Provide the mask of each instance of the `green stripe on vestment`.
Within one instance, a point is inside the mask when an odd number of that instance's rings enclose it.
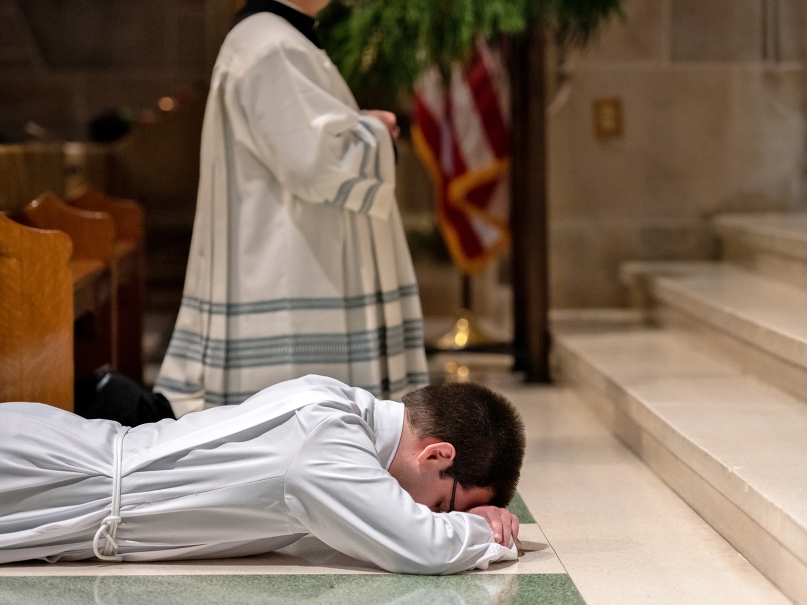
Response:
[[[406,377],[400,379],[392,382],[388,379],[383,379],[381,386],[364,386],[358,387],[373,394],[376,398],[380,398],[384,392],[393,393],[400,391],[410,385],[415,385],[424,386],[430,383],[428,373],[422,372],[407,373]]]
[[[319,310],[341,310],[356,309],[373,305],[397,302],[403,298],[419,296],[417,284],[410,284],[391,291],[344,297],[335,297],[289,298],[241,303],[223,303],[213,302],[190,296],[183,297],[181,306],[205,313],[230,316],[288,311]]]
[[[377,148],[374,167],[375,173],[375,177],[378,182],[371,186],[366,193],[359,211],[360,214],[365,214],[369,213],[375,199],[376,195],[382,184],[380,164],[380,158],[381,148],[375,133],[368,125],[360,121],[361,126],[376,140]]]
[[[380,144],[376,135],[372,128],[360,120],[359,123],[376,141],[378,150],[375,156],[375,165],[374,167],[376,180],[381,180],[380,157]]]
[[[360,347],[367,343],[383,343],[388,347],[405,342],[415,346],[423,342],[423,319],[407,319],[402,323],[392,327],[380,326],[372,330],[364,330],[353,332],[335,332],[299,334],[280,334],[258,338],[210,338],[206,340],[207,346],[217,348],[228,348],[238,351],[248,349],[278,346],[290,339],[296,343],[316,346],[346,345]],[[174,331],[172,342],[201,346],[203,338],[199,333],[179,329]]]
[[[387,343],[406,340],[416,341],[422,339],[424,331],[422,319],[412,319],[391,327],[381,326],[375,329],[352,332],[283,334],[259,338],[207,338],[206,343],[210,346],[221,348],[228,346],[237,350],[273,346],[284,342],[288,339],[304,344],[319,345],[347,344],[359,346],[363,343],[380,341]],[[172,337],[172,341],[194,344],[202,344],[202,338],[200,334],[186,330],[176,329]]]
[[[428,384],[429,380],[428,374],[423,372],[413,372],[400,379],[390,382],[389,378],[383,380],[380,385],[364,386],[357,387],[367,391],[377,398],[381,397],[384,392],[393,393],[400,391],[410,385],[423,385]],[[204,402],[209,405],[236,405],[242,403],[263,389],[248,391],[223,393],[214,391],[204,391]],[[192,385],[161,376],[157,378],[156,386],[175,393],[192,394],[203,390],[200,385]]]
[[[409,349],[423,349],[423,326],[421,320],[409,320],[392,328],[380,327],[374,330],[349,333],[280,335],[266,338],[238,339],[204,339],[200,334],[184,330],[175,330],[166,356],[191,361],[213,368],[244,368],[290,364],[344,364],[366,362],[400,355]]]
[[[358,212],[362,214],[367,214],[370,210],[375,199],[375,197],[382,184],[381,182],[377,182],[370,187],[367,191],[361,206]]]
[[[370,148],[370,144],[366,141],[357,135],[355,135],[364,146],[364,150],[359,173],[359,176],[346,180],[341,184],[333,201],[325,203],[336,205],[340,207],[344,207],[354,186],[359,182],[366,178],[365,172]]]

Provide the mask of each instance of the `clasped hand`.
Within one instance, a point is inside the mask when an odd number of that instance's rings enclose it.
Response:
[[[519,527],[519,519],[515,514],[511,513],[505,509],[492,506],[480,506],[466,511],[467,513],[476,515],[485,519],[493,532],[495,539],[497,543],[506,547],[510,547],[510,539],[513,539],[518,550],[521,551],[521,545],[518,539]]]
[[[395,114],[389,111],[375,110],[364,110],[360,112],[366,115],[370,115],[380,120],[388,129],[393,140],[396,142],[400,134],[400,128],[397,123],[397,118]]]

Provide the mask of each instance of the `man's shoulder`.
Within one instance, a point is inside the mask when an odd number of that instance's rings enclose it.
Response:
[[[331,401],[324,401],[306,406],[297,411],[298,418],[305,427],[307,433],[316,439],[328,439],[328,434],[345,430],[352,431],[357,430],[372,437],[372,428],[364,417],[363,410],[353,401],[335,399]]]
[[[251,16],[235,26],[226,38],[222,46],[217,63],[234,73],[243,73],[259,62],[265,60],[286,60],[291,57],[295,60],[315,60],[315,53],[310,42],[283,18],[270,13],[260,13]]]
[[[297,481],[310,481],[312,476],[321,476],[323,472],[328,476],[330,472],[323,469],[349,468],[357,470],[364,467],[383,468],[375,442],[375,436],[371,426],[360,415],[340,406],[333,406],[326,404],[314,404],[298,411],[296,416],[305,436],[301,440],[287,471],[286,480],[289,486],[295,485]]]

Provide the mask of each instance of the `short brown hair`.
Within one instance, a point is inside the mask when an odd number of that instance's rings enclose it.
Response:
[[[453,478],[466,489],[474,487],[493,489],[493,498],[489,504],[502,507],[507,505],[515,494],[525,451],[525,429],[520,414],[506,398],[484,386],[473,383],[450,383],[439,385],[430,385],[405,395],[403,399],[409,424],[420,438],[432,437],[452,444],[456,451],[454,462],[444,473]]]

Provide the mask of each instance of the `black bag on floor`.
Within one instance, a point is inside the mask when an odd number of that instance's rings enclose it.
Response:
[[[117,421],[123,425],[132,427],[169,418],[175,418],[169,402],[162,394],[148,391],[129,378],[115,372],[101,371],[89,377],[78,380],[75,386],[75,413],[87,419],[105,419]]]

